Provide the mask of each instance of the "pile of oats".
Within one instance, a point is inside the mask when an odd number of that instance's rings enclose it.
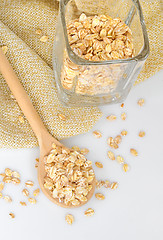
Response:
[[[44,162],[45,160],[45,167],[46,175],[44,179],[44,187],[50,191],[52,196],[60,202],[64,203],[68,206],[78,206],[82,202],[86,202],[88,194],[92,188],[92,182],[95,176],[92,167],[92,162],[87,160],[85,156],[76,151],[63,147],[53,144],[52,149],[49,154],[49,155],[45,157]]]
[[[134,49],[133,42],[132,33],[129,27],[119,18],[115,18],[113,19],[109,16],[103,15],[95,16],[91,16],[87,17],[83,12],[79,18],[80,19],[71,20],[67,25],[67,30],[69,42],[71,48],[75,54],[82,58],[86,60],[93,61],[103,61],[110,60],[123,59],[130,58],[134,56]],[[86,66],[79,66],[73,63],[69,58],[65,50],[64,57],[64,61],[63,68],[61,74],[61,82],[63,87],[68,90],[73,89],[74,85],[76,93],[92,95],[102,93],[107,93],[114,89],[117,85],[118,81],[122,76],[125,72],[125,66],[116,66],[115,71],[114,69],[115,66],[96,65]]]

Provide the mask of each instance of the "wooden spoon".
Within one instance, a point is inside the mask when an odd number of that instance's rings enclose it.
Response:
[[[78,207],[85,204],[87,202],[81,202],[80,205],[76,206],[68,206],[63,203],[59,202],[58,199],[53,198],[49,190],[45,189],[44,186],[44,178],[46,174],[45,171],[44,160],[44,156],[45,156],[49,153],[52,148],[52,143],[55,143],[56,145],[63,146],[62,144],[49,134],[42,121],[32,104],[28,96],[20,82],[11,66],[6,57],[3,53],[1,49],[0,50],[0,70],[10,89],[17,101],[24,114],[26,117],[36,136],[37,137],[40,148],[40,156],[38,170],[38,178],[39,184],[42,190],[46,197],[47,197],[54,203],[62,207],[68,208],[73,207]],[[87,197],[87,201],[91,198],[94,192],[95,188],[95,177],[94,179],[91,184],[92,184],[92,188],[90,192],[88,193]]]

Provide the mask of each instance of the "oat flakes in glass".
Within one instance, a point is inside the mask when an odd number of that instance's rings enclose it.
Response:
[[[149,42],[141,7],[138,0],[67,0],[60,0],[60,3],[56,37],[54,42],[53,59],[53,66],[55,74],[55,80],[57,85],[58,95],[62,102],[67,106],[75,106],[98,105],[123,102],[127,96],[141,69],[145,61],[149,54]]]

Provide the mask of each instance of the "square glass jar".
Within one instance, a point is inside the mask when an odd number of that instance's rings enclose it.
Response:
[[[149,42],[141,7],[138,0],[60,0],[58,20],[56,31],[56,37],[54,42],[53,57],[53,66],[55,74],[55,78],[59,97],[65,106],[88,106],[99,105],[123,102],[127,96],[141,69],[145,61],[149,54]],[[67,25],[70,21],[78,18],[83,12],[88,16],[108,15],[113,18],[120,18],[129,26],[132,32],[135,52],[134,56],[129,58],[124,59],[97,61],[89,61],[78,56],[71,48],[68,40]]]

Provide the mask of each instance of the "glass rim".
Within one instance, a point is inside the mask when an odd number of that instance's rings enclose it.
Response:
[[[70,0],[60,0],[60,5],[59,9],[61,20],[65,41],[66,46],[68,55],[71,61],[78,65],[104,65],[113,64],[126,63],[140,61],[144,61],[148,56],[150,51],[149,46],[149,40],[145,23],[141,6],[139,0],[132,0],[138,12],[141,25],[142,29],[144,43],[142,48],[138,55],[135,56],[131,58],[123,59],[112,60],[98,61],[90,61],[82,58],[75,54],[71,48],[68,39],[67,30],[65,18],[65,8],[67,4]]]

